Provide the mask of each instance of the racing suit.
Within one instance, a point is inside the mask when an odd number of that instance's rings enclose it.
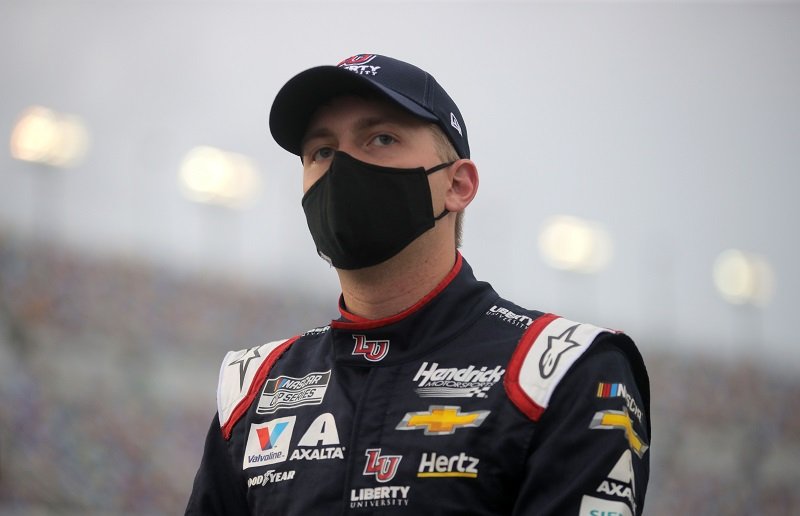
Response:
[[[366,320],[341,309],[342,318],[302,335],[227,354],[221,366],[217,416],[213,419],[186,514],[252,514],[309,515],[410,513],[417,514],[633,515],[642,511],[649,471],[649,377],[633,342],[623,334],[525,309],[499,297],[489,284],[477,281],[460,253],[452,270],[435,290],[403,313],[381,320]]]

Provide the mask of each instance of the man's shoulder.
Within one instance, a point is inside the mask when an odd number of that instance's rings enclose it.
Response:
[[[299,342],[314,341],[329,331],[330,326],[320,326],[289,338],[276,340],[249,348],[227,352],[222,361],[220,369],[217,391],[217,406],[220,424],[223,434],[227,438],[230,434],[231,428],[247,409],[258,394],[258,389],[262,385],[277,359],[292,348]]]
[[[533,320],[520,339],[509,362],[505,379],[505,388],[512,402],[532,420],[537,421],[548,407],[554,392],[579,362],[591,362],[591,358],[600,343],[618,348],[635,373],[641,368],[646,380],[646,372],[640,356],[633,341],[622,332],[586,323],[578,322],[553,314],[543,314]]]

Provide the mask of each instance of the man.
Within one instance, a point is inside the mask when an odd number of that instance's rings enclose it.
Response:
[[[632,341],[626,335],[520,307],[502,298],[486,283],[478,282],[458,249],[462,213],[477,193],[478,172],[470,157],[466,126],[455,103],[429,74],[407,63],[380,55],[360,54],[333,66],[314,67],[294,77],[279,91],[270,114],[270,131],[281,146],[300,157],[303,165],[303,208],[319,255],[335,267],[342,288],[339,319],[295,337],[227,354],[223,361],[218,390],[218,413],[211,426],[186,514],[454,514],[617,515],[641,513],[649,474],[649,384],[644,364]]]

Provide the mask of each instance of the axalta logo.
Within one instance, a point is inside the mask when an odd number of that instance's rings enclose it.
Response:
[[[395,506],[407,506],[410,486],[380,486],[371,488],[351,489],[350,508],[365,508]]]
[[[283,471],[269,470],[263,474],[252,477],[248,479],[248,488],[256,486],[264,486],[270,483],[277,483],[293,479],[295,475],[295,470]]]
[[[287,459],[289,447],[296,417],[291,416],[280,418],[261,424],[251,424],[244,455],[243,469],[282,462]]]
[[[431,405],[428,411],[408,412],[397,426],[396,430],[424,430],[424,435],[450,435],[460,428],[479,427],[491,412],[487,410],[462,413],[460,406],[443,406]]]
[[[313,460],[336,459],[343,459],[345,447],[339,446],[340,442],[337,428],[335,420],[331,413],[323,413],[314,420],[299,441],[296,448],[292,452],[289,460]]]
[[[377,362],[383,359],[388,353],[390,342],[389,340],[368,340],[365,335],[352,335],[355,342],[354,349],[352,353],[354,356],[359,355],[363,356],[367,360],[373,362]]]
[[[622,411],[609,410],[596,412],[589,426],[590,429],[619,430],[623,431],[630,447],[639,458],[642,458],[650,446],[638,435],[633,427],[633,423],[626,408]]]
[[[632,464],[632,456],[630,450],[625,450],[620,457],[615,465],[609,473],[606,479],[597,487],[596,492],[598,494],[617,499],[621,499],[627,502],[631,508],[631,512],[635,514],[637,506],[635,498],[636,489],[635,482],[635,477]]]
[[[376,480],[383,483],[392,480],[397,472],[397,469],[402,459],[402,455],[382,455],[380,447],[376,449],[369,449],[364,453],[367,457],[363,474],[364,476],[374,475]]]
[[[505,370],[499,365],[491,369],[485,366],[478,369],[473,364],[465,368],[441,368],[438,363],[423,363],[413,379],[419,385],[415,390],[420,397],[473,397],[486,398],[488,390],[502,379]]]
[[[378,70],[382,67],[368,64],[377,56],[373,54],[357,54],[359,55],[352,56],[340,62],[337,66],[361,75],[377,75]]]
[[[532,324],[533,320],[531,317],[525,315],[517,314],[506,308],[495,305],[487,311],[485,315],[498,317],[500,320],[521,328],[527,328]]]
[[[320,404],[323,400],[331,374],[330,370],[323,372],[313,372],[301,378],[282,376],[272,379],[268,379],[262,392],[257,409],[257,414],[270,414],[284,408],[291,408],[306,405],[313,405]]]
[[[434,453],[423,453],[420,460],[417,476],[421,478],[451,478],[455,477],[468,478],[477,478],[479,459],[469,456],[462,452],[458,455],[451,456],[441,455]]]
[[[598,398],[615,398],[619,397],[624,399],[629,411],[636,417],[640,424],[642,423],[643,414],[637,405],[633,397],[629,394],[626,386],[622,383],[607,383],[601,382],[598,384],[597,395]]]

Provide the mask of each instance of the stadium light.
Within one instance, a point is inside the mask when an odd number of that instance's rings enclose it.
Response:
[[[598,223],[572,216],[558,215],[546,220],[540,233],[538,242],[541,255],[547,264],[556,269],[584,273],[595,273],[603,269],[610,261],[612,254],[612,245],[610,237],[604,227]]]
[[[84,157],[89,147],[89,135],[81,119],[74,115],[59,113],[42,106],[32,106],[23,111],[12,131],[10,142],[10,149],[12,157],[19,160],[44,164],[55,167],[64,168],[75,167]]]
[[[737,249],[729,249],[719,254],[714,263],[712,275],[714,283],[718,291],[725,301],[737,305],[750,304],[764,307],[770,300],[774,291],[774,274],[768,260],[758,255],[747,253]]]
[[[179,179],[184,195],[192,201],[219,205],[231,208],[240,208],[255,197],[260,188],[260,181],[254,165],[250,159],[242,155],[207,146],[199,146],[188,152],[182,162],[179,173]]]

